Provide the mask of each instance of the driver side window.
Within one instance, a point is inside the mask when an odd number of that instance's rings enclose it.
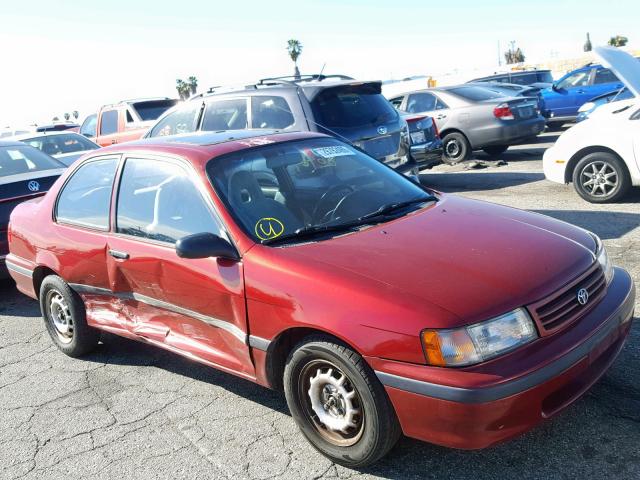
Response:
[[[127,158],[124,168],[118,192],[116,222],[116,232],[124,234],[172,244],[182,237],[192,234],[207,232],[226,237],[210,209],[186,170],[178,164],[154,159],[136,158]]]
[[[112,187],[118,163],[118,157],[112,157],[86,162],[75,171],[63,187],[57,200],[55,215],[57,222],[78,225],[101,230],[108,230]]]
[[[577,72],[565,78],[558,83],[557,87],[559,88],[566,89],[576,87],[586,86],[589,82],[590,70],[583,71]]]

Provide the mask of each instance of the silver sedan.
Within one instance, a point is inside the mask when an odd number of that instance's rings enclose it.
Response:
[[[481,149],[490,155],[499,155],[512,145],[528,142],[545,128],[545,120],[540,114],[536,97],[506,97],[497,92],[473,85],[458,85],[410,92],[392,96],[389,101],[397,108],[403,111],[428,115],[434,118],[443,141],[443,161],[453,164],[466,160],[471,156],[472,151]]]

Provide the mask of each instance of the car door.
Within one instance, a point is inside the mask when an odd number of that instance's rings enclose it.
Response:
[[[435,93],[429,92],[416,92],[408,95],[405,110],[410,113],[430,115],[435,121],[439,131],[443,131],[448,120],[451,112],[447,104],[439,97]]]
[[[126,158],[121,172],[115,205],[114,233],[108,241],[108,259],[111,287],[123,303],[130,333],[145,339],[250,377],[255,376],[247,344],[247,330],[242,263],[217,258],[191,259],[178,258],[174,245],[178,239],[190,234],[209,232],[228,238],[210,202],[203,193],[195,172],[187,165],[176,159],[140,155]]]
[[[112,295],[106,257],[108,232],[110,227],[110,211],[113,185],[120,156],[107,155],[95,157],[83,162],[67,179],[59,192],[54,211],[54,220],[57,224],[54,235],[48,239],[50,250],[55,252],[62,245],[73,245],[73,248],[64,249],[63,254],[56,257],[59,264],[57,270],[62,277],[84,300],[87,317],[87,322],[91,325],[119,331],[125,329],[126,323],[121,315],[120,304]]]
[[[588,90],[591,80],[592,69],[582,69],[566,75],[555,84],[555,88],[551,89],[545,90],[543,94],[545,109],[552,113],[554,117],[567,117],[576,116],[579,107],[578,104],[585,95],[588,95]]]
[[[114,108],[112,109],[103,110],[100,114],[99,130],[96,137],[97,143],[102,147],[118,143],[119,120],[119,114],[118,109]]]
[[[610,69],[606,68],[597,68],[593,76],[592,84],[589,88],[589,94],[587,99],[582,103],[585,103],[595,97],[601,95],[622,89],[624,85]]]

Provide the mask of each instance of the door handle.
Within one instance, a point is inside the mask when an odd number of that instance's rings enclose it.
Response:
[[[575,93],[581,94],[585,93],[584,90],[580,89],[582,90],[579,90]]]
[[[440,114],[435,118],[438,119],[443,119],[447,117],[447,115],[441,114]]]
[[[119,259],[125,260],[130,258],[128,257],[130,257],[128,253],[115,250],[111,249],[109,249],[108,253],[113,257]]]

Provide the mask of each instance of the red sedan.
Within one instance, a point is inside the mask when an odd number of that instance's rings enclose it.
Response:
[[[100,330],[146,342],[272,388],[283,388],[292,414],[304,435],[318,450],[337,463],[353,467],[371,464],[391,449],[401,433],[436,444],[465,449],[483,448],[524,432],[576,400],[607,370],[622,348],[632,324],[635,288],[628,272],[612,266],[600,239],[587,231],[544,216],[436,192],[422,187],[351,146],[320,134],[252,132],[248,131],[168,137],[115,146],[92,153],[75,163],[42,198],[19,205],[11,216],[7,265],[21,292],[39,300],[48,332],[60,351],[77,357],[97,347]]]

